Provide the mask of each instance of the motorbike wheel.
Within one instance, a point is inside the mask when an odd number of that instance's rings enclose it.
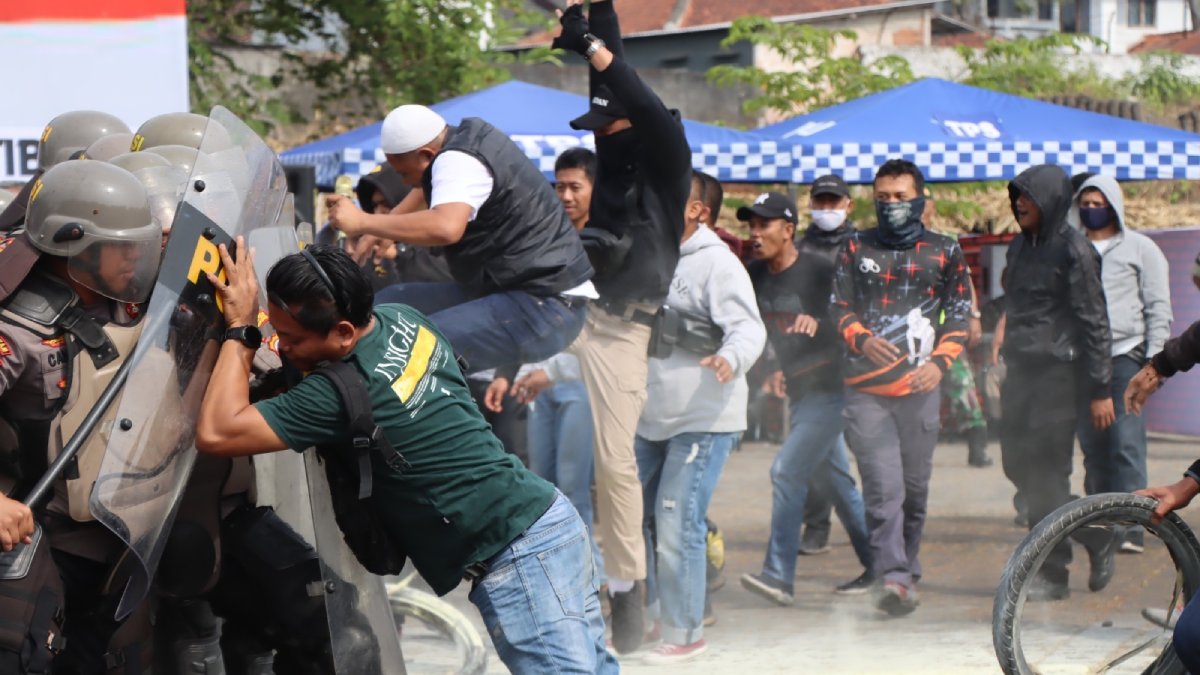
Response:
[[[993,646],[1002,670],[1007,675],[1034,675],[1038,671],[1026,661],[1021,642],[1021,616],[1029,586],[1049,553],[1081,527],[1112,524],[1139,524],[1163,542],[1177,568],[1181,601],[1186,604],[1200,587],[1200,545],[1191,529],[1173,512],[1158,525],[1151,525],[1150,521],[1156,502],[1150,498],[1124,493],[1107,493],[1085,497],[1071,502],[1054,511],[1033,528],[1013,553],[1005,567],[995,598],[993,609]],[[1180,675],[1186,672],[1176,655],[1172,643],[1168,640],[1162,651],[1144,673],[1152,675]]]

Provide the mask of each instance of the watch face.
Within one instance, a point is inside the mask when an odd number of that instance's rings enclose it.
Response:
[[[249,347],[256,349],[261,346],[262,340],[262,333],[256,326],[246,326],[244,329],[242,341]]]

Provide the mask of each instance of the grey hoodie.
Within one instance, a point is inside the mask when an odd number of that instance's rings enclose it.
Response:
[[[1168,264],[1163,253],[1151,239],[1129,228],[1125,220],[1123,194],[1118,182],[1111,177],[1099,175],[1088,179],[1075,194],[1071,205],[1070,223],[1079,224],[1079,198],[1083,191],[1092,188],[1100,190],[1116,213],[1119,229],[1111,244],[1101,255],[1101,271],[1112,335],[1112,353],[1114,357],[1130,353],[1140,347],[1144,348],[1143,358],[1147,358],[1161,351],[1170,334],[1170,325],[1173,319],[1170,296]]]
[[[713,371],[699,365],[704,357],[678,348],[667,359],[650,359],[648,368],[647,399],[637,429],[637,435],[652,441],[661,441],[686,432],[720,433],[745,431],[748,389],[745,376],[764,348],[767,333],[760,317],[754,290],[745,268],[724,242],[710,229],[702,227],[682,245],[680,258],[671,283],[666,304],[684,311],[708,317],[724,331],[723,342],[717,353],[728,361],[736,375],[727,385],[719,383]]]

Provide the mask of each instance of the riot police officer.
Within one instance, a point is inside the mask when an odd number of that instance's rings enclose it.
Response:
[[[0,671],[23,673],[49,672],[52,658],[55,672],[90,673],[142,673],[148,669],[150,650],[143,640],[149,617],[143,609],[122,623],[114,619],[115,606],[123,586],[120,542],[89,514],[88,500],[104,444],[97,433],[91,436],[78,457],[56,484],[52,500],[32,513],[16,504],[76,430],[137,339],[141,304],[148,296],[157,273],[162,231],[149,212],[146,190],[133,174],[103,162],[71,161],[52,166],[30,187],[26,229],[0,242],[0,265],[7,275],[25,276],[0,302],[0,478],[0,512],[19,516],[0,539],[6,549],[19,537],[27,543],[0,559],[0,585],[4,618],[17,617],[21,626],[0,629]],[[13,566],[3,564],[25,557],[27,574],[6,574]]]

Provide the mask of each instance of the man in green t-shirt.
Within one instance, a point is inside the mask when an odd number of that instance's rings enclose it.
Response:
[[[344,360],[365,379],[375,421],[404,462],[400,470],[389,468],[377,452],[372,452],[372,492],[366,503],[438,595],[450,592],[464,577],[473,581],[470,599],[480,611],[500,657],[512,672],[615,672],[618,664],[605,648],[596,579],[586,529],[574,508],[556,489],[527,470],[501,446],[473,402],[449,343],[426,317],[405,304],[373,307],[370,280],[345,252],[329,246],[314,246],[280,260],[267,274],[268,313],[279,340],[280,356],[306,373],[329,361]],[[220,247],[227,283],[210,275],[220,294],[228,329],[202,403],[195,442],[199,451],[227,457],[349,443],[349,417],[333,384],[325,377],[308,377],[278,397],[250,404],[248,380],[255,344],[262,337],[253,328],[258,306],[258,283],[244,244],[239,237],[236,262]]]

